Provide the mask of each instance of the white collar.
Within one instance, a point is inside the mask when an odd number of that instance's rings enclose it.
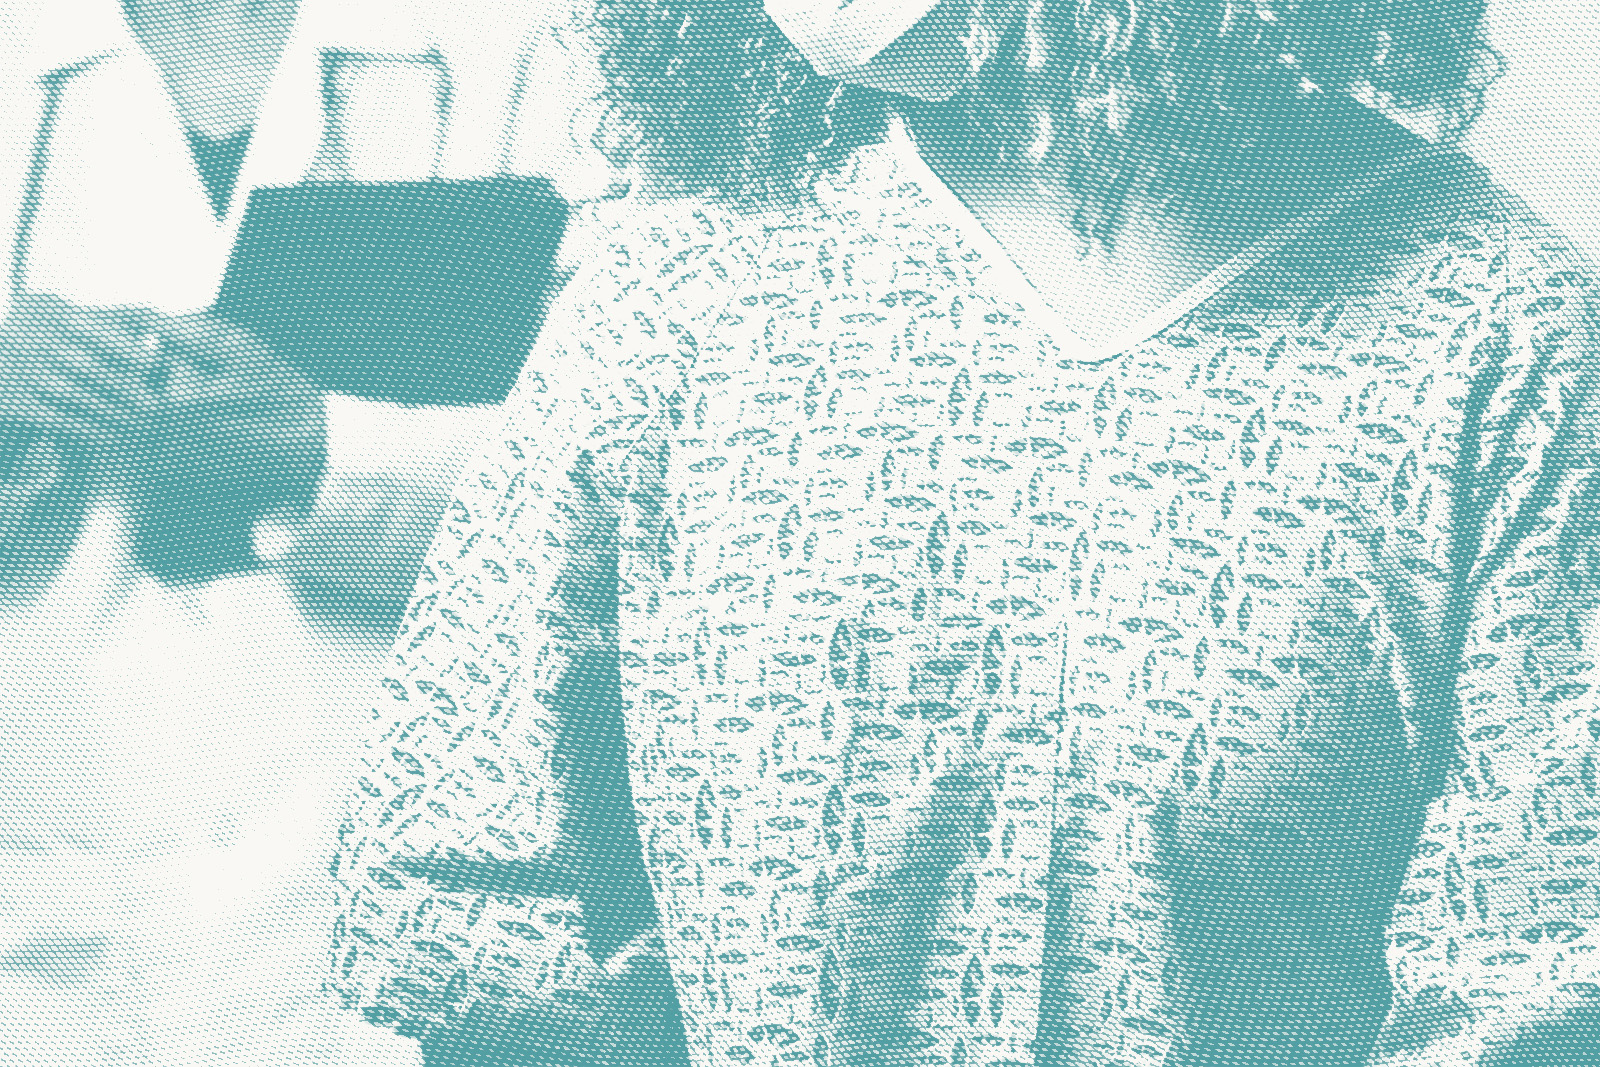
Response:
[[[1079,363],[1096,364],[1107,362],[1163,331],[1300,237],[1337,215],[1352,201],[1416,161],[1409,153],[1391,165],[1365,174],[1318,207],[1282,225],[1238,253],[1156,309],[1136,319],[1103,343],[1092,344],[1076,335],[1069,317],[1050,305],[995,238],[922,157],[902,116],[892,115],[885,144],[902,176],[916,183],[966,245],[978,251],[990,270],[997,271],[1006,292],[1026,305],[1030,315],[1044,323],[1053,341]]]

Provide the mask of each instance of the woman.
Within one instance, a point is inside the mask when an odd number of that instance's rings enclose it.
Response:
[[[603,797],[572,766],[575,728],[606,698],[619,704],[633,806],[694,1063],[1174,1065],[1494,1062],[1524,1033],[1579,1026],[1593,990],[1590,683],[1595,376],[1589,274],[1563,242],[1444,142],[1471,117],[1483,84],[1482,5],[1445,1],[952,4],[972,73],[945,104],[817,77],[755,4],[639,1],[602,4],[592,21],[615,99],[668,198],[618,233],[609,259],[565,292],[539,343],[543,367],[512,395],[512,418],[447,511],[378,704],[381,723],[336,871],[344,894],[333,984],[371,1020],[443,1045],[481,1028],[569,1027],[572,1001],[610,995],[580,924],[585,888],[540,876],[583,848],[579,829]],[[855,81],[895,89],[891,53]],[[523,1049],[502,1063],[555,1062]]]

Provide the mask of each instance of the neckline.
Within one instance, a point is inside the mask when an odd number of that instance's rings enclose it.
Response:
[[[226,219],[254,132],[254,123],[228,136],[217,138],[191,127],[184,127],[184,134],[193,160],[212,208],[213,214],[219,223]]]
[[[167,128],[174,131],[196,174],[202,201],[207,207],[214,224],[223,232],[234,232],[241,221],[249,195],[256,185],[252,178],[261,162],[260,134],[274,98],[282,92],[285,79],[294,77],[296,72],[290,69],[301,43],[301,21],[297,18],[284,48],[262,94],[253,119],[241,133],[243,144],[235,174],[222,211],[218,213],[210,185],[202,174],[195,155],[190,126],[186,123],[159,65],[147,52],[130,30],[126,30],[124,43],[112,53],[121,61],[132,65],[154,90]]]
[[[1366,173],[1311,210],[1285,222],[1234,255],[1158,307],[1119,328],[1109,339],[1093,344],[1079,335],[1067,316],[1048,301],[978,217],[925,161],[902,116],[891,115],[886,145],[906,173],[953,224],[962,242],[976,249],[988,266],[1011,281],[1006,292],[1020,295],[1031,316],[1044,321],[1057,346],[1072,350],[1071,358],[1082,364],[1100,364],[1110,361],[1169,328],[1296,239],[1338,215],[1357,198],[1439,148],[1431,144]]]

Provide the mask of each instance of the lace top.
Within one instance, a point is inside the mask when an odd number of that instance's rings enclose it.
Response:
[[[610,249],[566,290],[510,403],[511,418],[448,509],[374,709],[378,731],[335,869],[342,900],[333,985],[375,1022],[422,1034],[482,1004],[529,1015],[585,1002],[599,972],[566,891],[532,876],[582,804],[563,741],[619,661],[632,801],[697,1064],[1200,1064],[1229,1050],[1243,1062],[1362,1062],[1396,994],[1380,1054],[1417,1063],[1467,1063],[1514,1021],[1600,992],[1595,966],[1594,666],[1584,658],[1593,513],[1591,279],[1560,239],[1456,160],[1430,162],[1336,225],[1306,236],[1121,354],[1089,360],[1050,330],[893,147],[875,146],[820,192],[816,210],[773,219],[683,202],[617,227]]]

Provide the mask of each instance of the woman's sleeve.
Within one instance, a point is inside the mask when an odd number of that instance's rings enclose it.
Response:
[[[1465,765],[1432,806],[1391,927],[1389,952],[1397,999],[1379,1049],[1379,1062],[1425,1065],[1498,1064],[1509,1046],[1541,1026],[1593,1028],[1600,1003],[1600,877],[1595,858],[1600,832],[1596,763],[1600,725],[1594,660],[1600,643],[1600,436],[1596,337],[1591,307],[1596,281],[1554,238],[1530,239],[1514,234],[1505,251],[1503,287],[1487,327],[1459,451],[1455,511],[1457,531],[1471,531],[1456,578],[1466,631],[1454,686]],[[1530,1062],[1570,1062],[1549,1048]]]
[[[542,867],[561,831],[563,788],[557,745],[562,733],[557,693],[586,683],[577,671],[591,654],[615,647],[614,595],[599,579],[614,543],[615,511],[587,473],[597,456],[627,445],[627,433],[640,416],[637,395],[616,395],[606,381],[613,346],[611,293],[578,290],[553,317],[509,403],[510,419],[459,486],[428,555],[373,713],[378,735],[370,744],[334,869],[343,909],[336,931],[335,989],[373,1023],[419,1037],[483,1002],[509,1014],[582,999],[592,972],[570,891]]]
[[[685,295],[650,283],[650,256],[663,245],[631,223],[621,242],[598,254],[559,297],[507,406],[509,421],[458,487],[427,558],[373,712],[375,729],[334,869],[343,911],[336,928],[333,988],[372,1022],[417,1037],[498,1019],[517,1031],[537,1027],[578,1042],[595,1021],[594,1000],[608,987],[597,961],[607,947],[578,907],[579,890],[618,876],[619,864],[586,851],[601,819],[594,813],[595,719],[614,711],[618,725],[610,740],[621,746],[617,635],[617,530],[628,456],[647,433],[658,405],[651,387],[655,369],[680,357],[681,327],[694,319]],[[703,239],[684,255],[703,254],[714,243]],[[620,752],[609,768],[626,773]]]

